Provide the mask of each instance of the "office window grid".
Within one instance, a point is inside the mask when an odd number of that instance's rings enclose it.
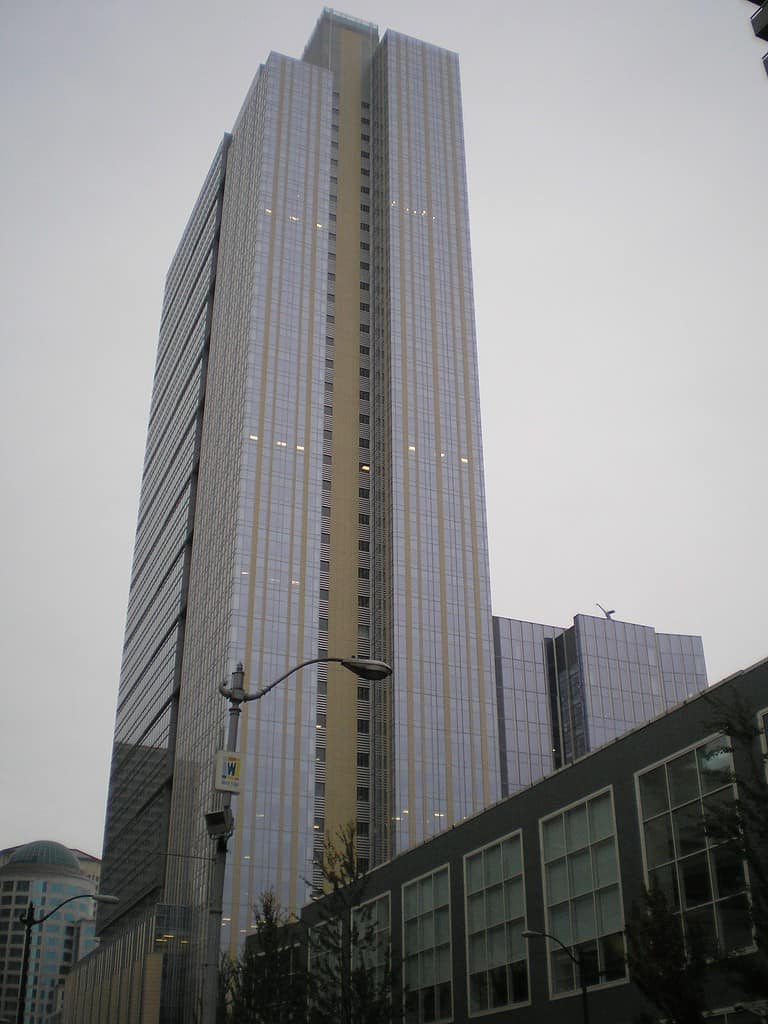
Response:
[[[391,955],[391,933],[390,894],[386,893],[353,909],[352,916],[353,967],[361,966],[368,973],[375,993],[383,992],[389,983]]]
[[[547,931],[573,950],[583,965],[590,986],[623,980],[626,976],[623,914],[612,797],[612,791],[608,789],[541,820],[541,844],[544,867],[544,885]],[[581,983],[574,962],[566,952],[554,943],[549,942],[550,988],[553,994],[575,990]]]
[[[470,1014],[513,1006],[528,1001],[528,974],[527,953],[523,933],[526,923],[524,876],[522,858],[522,835],[518,833],[464,857],[465,880],[468,980]]]
[[[745,864],[735,842],[723,837],[721,827],[712,828],[711,823],[716,820],[722,823],[724,813],[737,797],[729,739],[723,735],[717,735],[639,774],[637,778],[638,804],[643,842],[647,885],[660,888],[672,910],[679,915],[686,943],[702,946],[705,950],[726,952],[749,947],[752,943]]]
[[[430,1024],[434,1022],[451,1020],[452,1014],[452,989],[449,869],[445,866],[402,887],[405,1018],[406,1024]]]

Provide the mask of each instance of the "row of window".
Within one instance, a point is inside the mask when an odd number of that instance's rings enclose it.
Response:
[[[745,864],[730,838],[711,829],[711,812],[735,800],[731,752],[726,736],[716,736],[637,775],[637,800],[648,885],[659,884],[667,894],[687,941],[695,933],[723,952],[743,951],[752,945]],[[589,987],[626,981],[623,903],[612,789],[607,788],[539,820],[545,931],[559,940],[581,964]],[[522,834],[519,830],[463,857],[468,1001],[471,1016],[512,1007],[529,1001],[526,897]],[[444,865],[402,886],[405,1024],[429,1024],[453,1018],[450,886],[449,866]],[[542,954],[546,951],[551,996],[577,991],[581,983],[573,957],[556,942],[540,937]],[[361,907],[379,923],[378,935],[389,956],[389,892]],[[373,958],[383,963],[380,949]]]

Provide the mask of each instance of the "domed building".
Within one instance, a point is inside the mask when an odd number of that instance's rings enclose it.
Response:
[[[84,899],[73,899],[43,923],[31,928],[29,964],[26,992],[24,1024],[44,1024],[55,1012],[62,981],[72,964],[95,947],[94,903],[88,896],[96,891],[97,872],[82,869],[96,859],[52,841],[38,841],[0,852],[0,948],[0,1020],[16,1021],[21,976],[25,929],[19,920],[32,901],[36,918],[40,918],[71,897],[82,895]]]

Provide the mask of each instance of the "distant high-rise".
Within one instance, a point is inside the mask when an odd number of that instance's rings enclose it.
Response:
[[[241,660],[250,689],[265,684],[300,662],[318,656],[371,655],[395,668],[389,683],[371,687],[326,664],[306,670],[243,713],[239,745],[244,758],[244,794],[236,803],[225,902],[225,938],[235,942],[252,924],[252,909],[263,889],[274,888],[287,908],[304,903],[322,839],[352,821],[362,866],[413,845],[500,797],[498,744],[474,316],[458,59],[455,54],[389,31],[380,42],[375,26],[325,10],[300,61],[272,53],[259,69],[231,134],[220,145],[167,276],[133,564],[105,837],[103,886],[122,900],[99,917],[104,939],[114,939],[155,904],[207,907],[211,847],[202,816],[215,805],[211,762],[222,740],[226,706],[216,687]]]
[[[707,679],[702,640],[697,636],[658,633],[651,627],[605,618],[576,615],[572,627],[564,628],[524,621],[493,617],[500,734],[502,789],[507,796],[607,742],[662,713],[706,687]]]
[[[100,861],[81,851],[69,849],[56,842],[38,841],[0,851],[0,1021],[16,1020],[19,1009],[18,1003],[23,973],[25,930],[19,919],[25,915],[32,902],[36,921],[64,903],[48,920],[30,929],[30,946],[24,1000],[24,1024],[42,1024],[52,1019],[58,1006],[65,977],[79,959],[95,947],[94,902],[88,897],[95,892]]]

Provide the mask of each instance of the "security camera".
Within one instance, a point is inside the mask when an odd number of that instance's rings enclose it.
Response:
[[[228,838],[232,834],[234,827],[234,818],[231,810],[228,806],[221,809],[206,813],[205,816],[206,827],[209,837],[213,839]]]

